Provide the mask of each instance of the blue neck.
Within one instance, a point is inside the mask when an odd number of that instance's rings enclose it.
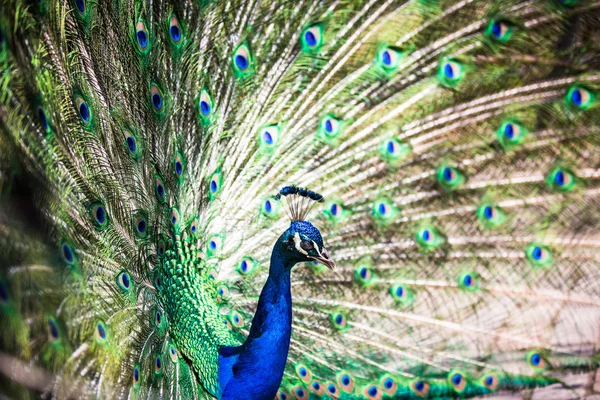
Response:
[[[269,276],[261,293],[256,312],[253,319],[249,335],[242,346],[233,348],[226,348],[221,351],[219,374],[219,379],[222,391],[222,399],[240,399],[245,398],[260,399],[271,399],[275,397],[283,375],[288,353],[291,335],[292,307],[290,277],[291,268],[295,262],[287,261],[282,251],[283,245],[279,240],[272,252]]]

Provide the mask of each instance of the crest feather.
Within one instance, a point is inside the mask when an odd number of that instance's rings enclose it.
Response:
[[[305,188],[302,188],[292,185],[283,187],[275,197],[279,201],[283,195],[288,201],[288,205],[289,215],[292,221],[304,221],[306,217],[316,202],[320,203],[324,202],[324,197],[320,194]]]

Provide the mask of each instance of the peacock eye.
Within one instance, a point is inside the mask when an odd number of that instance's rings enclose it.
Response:
[[[173,43],[177,45],[181,43],[182,35],[181,25],[180,25],[178,20],[176,16],[172,15],[169,20],[169,34],[171,39]]]
[[[144,21],[141,20],[136,23],[135,28],[135,39],[137,43],[138,49],[141,52],[145,53],[149,48],[149,34]]]
[[[238,46],[234,53],[232,57],[232,63],[235,75],[239,78],[249,77],[253,72],[253,59],[252,54],[248,45],[246,41]]]
[[[153,108],[153,110],[157,113],[161,113],[163,110],[164,103],[163,96],[162,92],[156,85],[152,84],[151,89],[151,101]]]
[[[308,241],[304,240],[302,241],[301,241],[300,245],[303,250],[312,250],[314,247],[312,243]]]

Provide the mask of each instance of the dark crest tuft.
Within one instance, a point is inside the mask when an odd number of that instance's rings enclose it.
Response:
[[[301,188],[292,185],[290,186],[283,187],[275,197],[279,201],[282,195],[288,199],[288,207],[292,221],[303,221],[312,208],[315,202],[324,203],[324,197],[320,194],[305,188]]]

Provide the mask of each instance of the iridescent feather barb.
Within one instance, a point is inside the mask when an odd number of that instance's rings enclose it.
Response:
[[[566,399],[598,395],[600,319],[600,151],[600,1],[556,0],[320,0],[181,0],[1,0],[0,19],[0,359],[11,361],[7,379],[0,379],[0,395],[17,398],[45,396],[99,398],[205,398],[352,399],[469,398],[493,395]],[[29,382],[21,371],[35,371]]]
[[[279,201],[283,195],[288,201],[288,208],[289,216],[292,221],[304,221],[312,209],[315,203],[323,203],[325,200],[323,196],[308,189],[296,187],[296,186],[284,186],[274,198]]]

